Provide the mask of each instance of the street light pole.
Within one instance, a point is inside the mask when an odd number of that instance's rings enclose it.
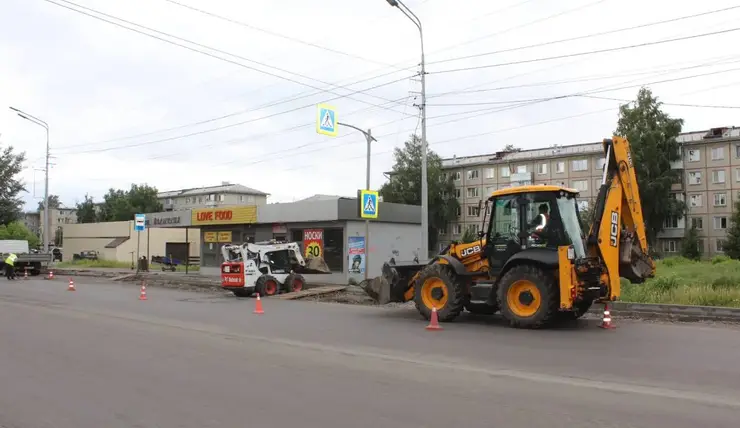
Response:
[[[45,166],[45,185],[43,205],[44,206],[43,225],[42,237],[43,243],[43,250],[45,254],[49,254],[49,245],[48,238],[50,234],[49,213],[48,199],[49,193],[49,166],[50,154],[49,131],[49,127],[47,123],[42,120],[11,106],[10,109],[17,113],[21,117],[44,128],[46,132],[46,143]]]
[[[372,136],[371,129],[365,131],[357,127],[345,123],[337,122],[338,125],[346,126],[357,130],[365,135],[367,143],[366,176],[366,190],[370,190],[370,176],[371,154],[371,144],[373,141],[377,142],[377,140]],[[369,219],[365,219],[365,266],[364,279],[368,281],[369,275],[369,227]]]
[[[425,59],[423,35],[422,25],[420,19],[400,0],[386,0],[392,7],[396,7],[404,13],[418,28],[421,42],[421,109],[422,149],[421,182],[421,209],[422,213],[421,226],[421,250],[425,261],[428,257],[429,252],[428,239],[429,223],[428,204],[427,150],[426,125],[426,98]]]

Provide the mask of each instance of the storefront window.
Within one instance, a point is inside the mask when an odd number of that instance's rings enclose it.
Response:
[[[344,252],[344,232],[343,228],[317,228],[310,228],[314,230],[318,229],[323,230],[323,247],[322,251],[323,257],[329,268],[333,272],[343,272],[343,262],[345,257]],[[304,229],[292,229],[290,235],[292,241],[298,243],[305,258],[305,250],[303,241],[304,233]]]

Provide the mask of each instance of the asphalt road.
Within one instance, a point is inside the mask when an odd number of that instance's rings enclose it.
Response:
[[[230,427],[300,428],[514,427],[518,428],[635,427],[656,428],[737,427],[740,414],[740,330],[731,327],[628,322],[617,320],[618,330],[603,331],[593,322],[580,322],[556,330],[526,331],[509,329],[496,319],[465,317],[437,332],[427,332],[415,311],[263,299],[265,315],[253,315],[254,300],[149,287],[147,301],[138,301],[138,287],[80,278],[75,292],[67,292],[65,279],[0,282],[0,428]]]

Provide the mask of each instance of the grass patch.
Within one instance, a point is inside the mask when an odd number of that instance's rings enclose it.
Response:
[[[111,260],[97,259],[99,260],[78,260],[67,262],[62,262],[57,264],[56,267],[61,268],[100,268],[131,269],[131,262],[126,262]],[[158,264],[150,263],[149,268],[150,271],[161,271],[162,264]],[[188,269],[189,272],[198,272],[200,266],[195,265],[191,265]],[[178,265],[176,268],[176,272],[185,272],[185,265]]]
[[[631,284],[626,280],[622,279],[622,291],[620,300],[625,302],[675,304],[732,307],[740,307],[740,261],[731,259],[725,256],[717,256],[708,261],[693,261],[682,257],[668,258],[656,262],[657,268],[656,277],[648,280],[643,284]]]

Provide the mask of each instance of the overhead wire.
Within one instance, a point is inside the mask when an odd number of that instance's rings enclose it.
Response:
[[[206,49],[256,64],[305,79],[347,90],[352,90],[344,85],[336,85],[278,67],[273,66],[216,48],[212,47],[142,25],[131,21],[89,8],[67,0],[41,0],[108,23],[173,45],[242,67],[264,74],[314,89],[331,93],[336,95],[340,95],[338,93],[271,72],[267,71],[207,52],[138,30],[104,18],[58,3],[58,1],[108,17],[132,25],[178,40]],[[389,100],[372,94],[363,94],[385,101]],[[369,104],[373,103],[357,98],[352,98],[357,101]]]

